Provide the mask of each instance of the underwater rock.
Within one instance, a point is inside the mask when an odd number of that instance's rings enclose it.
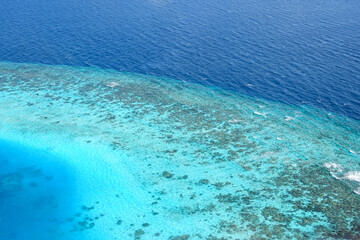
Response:
[[[1,176],[0,177],[0,193],[4,193],[18,191],[22,188],[22,175],[18,173],[11,173],[13,174],[9,174]]]
[[[167,171],[163,171],[162,176],[166,178],[171,178],[175,175],[174,174]]]
[[[173,237],[172,235],[169,239],[170,240],[188,240],[190,237],[190,235],[189,235],[185,234],[187,235],[177,236]]]
[[[135,231],[134,235],[134,239],[139,240],[137,239],[141,239],[141,237],[146,233],[141,229],[139,229]]]

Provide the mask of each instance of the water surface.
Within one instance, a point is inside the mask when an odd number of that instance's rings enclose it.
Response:
[[[360,230],[360,167],[359,163],[360,145],[360,125],[358,121],[306,106],[296,106],[245,96],[238,93],[170,79],[91,68],[0,62],[0,136],[6,143],[0,154],[5,164],[10,164],[0,175],[0,198],[4,203],[1,220],[9,224],[20,216],[34,221],[30,223],[25,220],[17,223],[36,230],[40,224],[51,239],[296,239],[358,239]],[[38,239],[38,231],[23,230],[17,236],[11,228],[0,232],[0,237],[5,239],[24,239],[22,234],[27,233],[27,239]],[[24,205],[25,210],[18,213],[11,206],[18,201],[4,201],[8,197],[36,200],[40,210],[33,215],[32,201]],[[39,168],[41,173],[33,175]]]
[[[198,0],[90,0],[86,1],[72,0],[2,0],[0,4],[0,60],[8,61],[100,67],[171,78],[234,90],[249,95],[297,105],[305,104],[360,120],[360,12],[360,2],[356,0],[270,0],[266,1],[254,0],[226,0],[222,1],[210,0],[206,1]]]

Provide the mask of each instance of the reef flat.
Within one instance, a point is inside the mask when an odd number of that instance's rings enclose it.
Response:
[[[245,96],[232,92],[170,79],[99,69],[0,62],[0,137],[5,143],[34,149],[50,158],[24,153],[28,158],[13,159],[3,144],[0,156],[7,156],[4,163],[12,166],[2,170],[0,178],[0,199],[4,209],[16,195],[26,199],[26,193],[33,193],[38,185],[45,184],[47,202],[40,196],[34,203],[41,208],[58,210],[44,212],[33,221],[42,222],[27,232],[30,240],[35,231],[43,234],[32,239],[123,239],[333,239],[360,239],[360,122],[305,106],[292,106]],[[22,239],[22,235],[10,228],[0,232],[0,238]],[[29,221],[23,221],[10,217],[16,224],[29,226]],[[3,215],[12,215],[8,209]],[[0,220],[6,223],[6,216]]]

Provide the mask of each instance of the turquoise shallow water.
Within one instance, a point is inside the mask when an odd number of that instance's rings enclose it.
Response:
[[[360,238],[360,122],[305,106],[292,106],[244,96],[236,93],[168,79],[124,73],[110,70],[0,62],[0,155],[4,168],[0,171],[1,239],[31,239],[356,239]]]

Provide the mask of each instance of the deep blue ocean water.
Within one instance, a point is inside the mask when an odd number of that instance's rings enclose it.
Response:
[[[36,0],[1,0],[0,5],[0,59],[5,61],[88,66],[95,66],[123,71],[167,77],[230,89],[249,95],[297,105],[306,104],[360,120],[360,2],[356,0],[321,0],[317,1],[283,0],[256,1],[244,0],[207,1],[145,0],[124,1],[104,0],[79,1],[75,0],[50,1]]]
[[[167,239],[171,240],[268,239],[360,239],[360,18],[358,1],[282,1],[177,1],[173,0],[95,1],[78,1],[0,0],[0,240],[88,240]]]

